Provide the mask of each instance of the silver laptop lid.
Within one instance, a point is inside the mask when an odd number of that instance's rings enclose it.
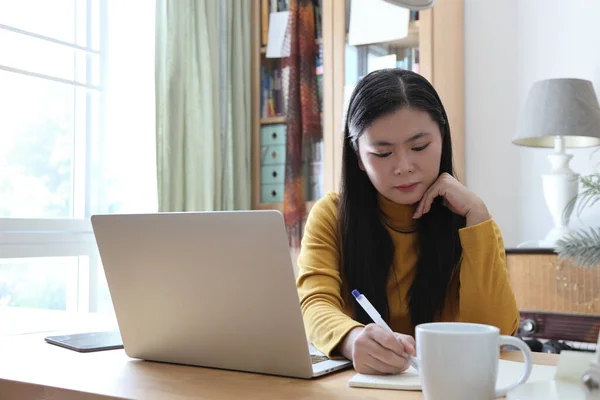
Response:
[[[233,211],[229,212],[171,213],[123,215],[97,215],[92,217],[92,223],[125,349],[129,356],[143,359],[299,377],[311,377],[312,370],[283,218],[279,211]]]

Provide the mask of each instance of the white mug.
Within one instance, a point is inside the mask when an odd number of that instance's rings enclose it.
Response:
[[[525,342],[515,337],[500,335],[498,327],[480,324],[452,322],[419,324],[416,328],[416,351],[419,364],[419,372],[424,398],[428,400],[462,400],[467,399],[488,400],[506,395],[508,391],[523,383],[529,378],[532,368],[532,358],[531,351]],[[501,345],[511,345],[520,349],[524,355],[524,372],[518,380],[507,387],[496,389],[500,349]]]

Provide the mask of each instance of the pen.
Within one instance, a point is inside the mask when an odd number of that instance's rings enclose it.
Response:
[[[382,327],[389,332],[394,333],[390,327],[387,324],[365,296],[355,289],[352,292],[353,295],[364,310],[376,324]],[[403,354],[403,355],[415,369],[419,370],[418,366],[418,362],[416,358],[406,353]]]

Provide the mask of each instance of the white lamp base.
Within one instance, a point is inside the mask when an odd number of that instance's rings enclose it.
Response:
[[[563,138],[559,136],[555,138],[555,152],[549,155],[548,157],[553,167],[550,172],[542,176],[543,182],[543,188],[546,204],[551,214],[555,227],[545,236],[545,241],[553,243],[571,232],[568,226],[571,212],[565,212],[568,205],[578,192],[578,181],[579,175],[572,171],[569,166],[572,155],[564,153],[564,147]]]
[[[552,244],[556,244],[556,241],[560,239],[565,236],[569,235],[573,230],[566,226],[556,226],[550,230],[547,234],[545,238],[542,242]]]
[[[555,138],[555,150],[553,154],[548,155],[552,168],[550,172],[542,175],[543,190],[546,204],[554,222],[554,226],[547,234],[544,240],[531,241],[520,244],[518,247],[533,247],[554,248],[557,241],[573,231],[567,226],[572,212],[565,212],[566,207],[578,192],[579,175],[570,169],[569,165],[572,155],[565,153],[563,139],[560,135]]]

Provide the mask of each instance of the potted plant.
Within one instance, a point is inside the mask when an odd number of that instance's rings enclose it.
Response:
[[[594,227],[578,229],[565,237],[557,241],[556,248],[559,257],[571,259],[576,264],[582,267],[591,267],[600,266],[600,221],[595,221],[598,226]],[[582,188],[581,192],[570,202],[566,212],[573,211],[578,202],[577,211],[578,216],[585,208],[591,207],[600,201],[600,173],[594,173],[589,175],[581,177],[580,181]]]

